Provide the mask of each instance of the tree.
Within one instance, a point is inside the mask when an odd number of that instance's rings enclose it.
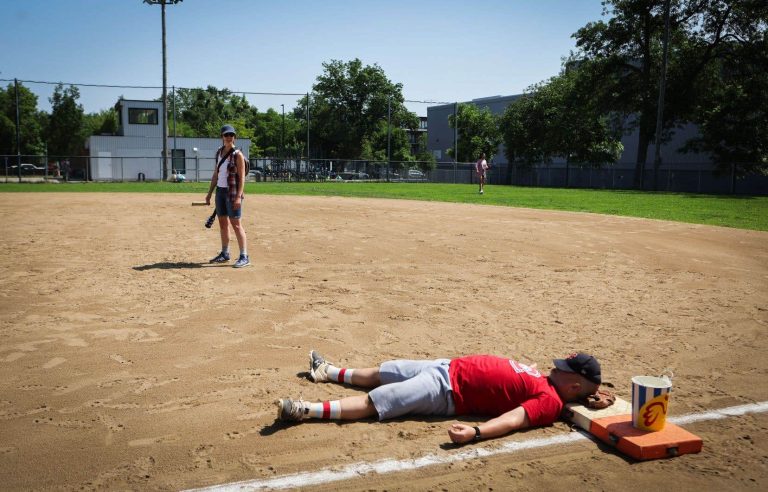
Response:
[[[579,49],[578,58],[586,62],[581,69],[589,71],[592,81],[589,90],[600,96],[606,106],[627,116],[635,115],[628,119],[629,127],[638,129],[638,148],[636,159],[635,186],[640,187],[649,145],[653,142],[656,124],[658,88],[662,46],[664,0],[605,0],[604,14],[613,16],[607,21],[589,23],[574,34]],[[715,115],[698,103],[711,95],[712,86],[720,86],[721,72],[712,68],[732,55],[734,45],[748,45],[760,49],[760,40],[765,38],[767,3],[757,0],[702,0],[694,1],[672,0],[670,14],[670,43],[668,80],[662,126],[667,137],[677,124],[687,121],[697,123]],[[717,104],[728,104],[727,99],[717,99]],[[733,96],[720,90],[721,97]],[[711,135],[712,142],[723,136]]]
[[[84,115],[83,122],[83,135],[113,135],[117,133],[118,125],[118,118],[116,110],[113,107],[96,113],[91,113]]]
[[[578,70],[566,69],[563,73],[544,83],[532,86],[523,96],[509,105],[501,119],[500,125],[505,145],[505,151],[509,162],[523,163],[528,165],[538,162],[549,162],[557,156],[566,159],[566,174],[569,164],[598,166],[617,161],[624,149],[620,141],[621,133],[619,125],[612,121],[610,114],[602,112],[598,100],[594,98],[584,85],[586,81]]]
[[[189,89],[178,89],[175,95],[170,97],[169,107],[173,107],[174,97],[178,117],[177,132],[178,132],[180,122],[182,130],[185,134],[190,128],[193,134],[185,136],[209,137],[218,138],[222,124],[232,124],[237,129],[239,138],[252,138],[257,109],[249,104],[246,98],[233,93],[228,89],[218,89],[210,85],[205,89],[197,88]]]
[[[324,158],[359,158],[364,152],[376,154],[386,150],[386,140],[382,141],[382,121],[386,122],[389,108],[391,117],[392,138],[390,142],[392,158],[408,156],[407,143],[397,136],[400,128],[416,128],[419,119],[405,108],[401,84],[393,84],[378,65],[364,66],[358,58],[348,62],[334,60],[323,64],[324,73],[317,77],[317,81],[313,86],[313,96],[311,106],[311,120],[312,150]],[[306,96],[298,102],[306,109]]]
[[[79,90],[74,85],[66,88],[62,84],[58,84],[49,100],[52,105],[52,109],[47,132],[49,154],[56,156],[67,156],[78,155],[83,148],[85,136],[84,129],[84,112],[82,106],[78,104]]]
[[[427,172],[436,168],[436,157],[428,149],[427,134],[425,133],[420,136],[419,141],[418,151],[415,157],[419,167],[422,171]]]
[[[37,96],[19,82],[18,86],[19,94],[20,144],[20,154],[25,155],[40,155],[45,153],[45,144],[43,138],[43,129],[47,122],[47,115],[37,109]],[[17,154],[16,143],[16,96],[14,84],[9,84],[5,90],[0,87],[0,154],[7,155],[13,155]]]
[[[709,86],[711,90],[699,99],[697,109],[700,136],[689,141],[684,150],[688,151],[709,152],[714,158],[721,172],[729,172],[734,165],[737,176],[752,173],[768,173],[768,65],[765,61],[765,53],[768,53],[768,44],[762,50],[763,61],[759,63],[750,62],[748,56],[739,56],[736,63],[723,63],[719,68],[724,76]]]
[[[486,108],[481,109],[472,104],[463,103],[458,105],[457,114],[449,116],[449,127],[454,128],[458,127],[458,159],[455,155],[455,149],[448,149],[448,155],[457,161],[464,162],[474,161],[484,152],[488,160],[492,159],[502,140],[498,124],[498,118]]]
[[[699,125],[700,136],[689,141],[684,150],[710,153],[714,158],[721,172],[731,172],[733,167],[735,174],[758,173],[768,174],[768,33],[768,3],[753,1],[742,1],[733,3],[730,14],[730,30],[718,50],[720,54],[708,68],[708,72],[698,85],[691,118]],[[695,46],[707,46],[706,41],[696,41]]]

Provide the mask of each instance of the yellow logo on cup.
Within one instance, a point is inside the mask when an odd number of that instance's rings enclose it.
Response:
[[[632,421],[635,428],[645,431],[660,431],[664,428],[667,414],[672,383],[670,377],[634,376],[632,380]]]
[[[637,428],[650,431],[659,431],[664,428],[668,407],[669,395],[666,393],[648,401],[640,409],[636,424]]]

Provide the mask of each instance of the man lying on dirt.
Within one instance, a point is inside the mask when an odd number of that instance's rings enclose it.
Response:
[[[534,365],[528,366],[507,358],[485,355],[474,355],[454,359],[386,361],[376,368],[350,369],[336,367],[315,351],[310,351],[310,377],[315,382],[333,382],[373,389],[367,394],[347,397],[340,400],[313,403],[285,398],[276,402],[279,420],[297,422],[310,418],[321,419],[354,420],[376,417],[383,420],[409,415],[451,416],[468,415],[480,415],[494,417],[477,427],[454,422],[448,429],[449,438],[455,443],[465,443],[486,438],[495,438],[516,430],[530,427],[550,425],[560,416],[564,403],[578,400],[596,393],[601,382],[600,364],[593,356],[583,353],[573,354],[564,359],[556,359],[548,377],[544,377]]]

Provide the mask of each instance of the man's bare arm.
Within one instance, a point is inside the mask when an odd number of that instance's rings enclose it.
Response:
[[[498,437],[505,435],[513,431],[528,428],[530,423],[526,413],[522,405],[497,417],[487,421],[479,425],[480,437],[482,439]],[[476,437],[476,432],[475,427],[460,423],[454,423],[448,430],[449,437],[455,443],[459,444],[473,441]]]

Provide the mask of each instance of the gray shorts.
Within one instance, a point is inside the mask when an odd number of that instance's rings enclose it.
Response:
[[[384,362],[380,367],[380,375],[381,385],[369,392],[369,397],[378,413],[379,420],[391,419],[404,415],[428,415],[451,416],[455,414],[455,410],[450,383],[449,372],[450,359],[440,359],[432,361],[412,360],[400,360]]]

